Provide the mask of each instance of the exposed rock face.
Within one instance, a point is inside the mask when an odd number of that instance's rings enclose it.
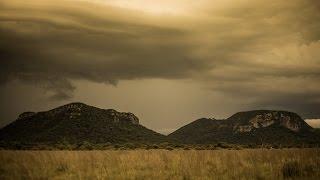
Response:
[[[249,125],[245,125],[241,126],[235,126],[234,131],[239,132],[249,132],[253,130],[253,126]]]
[[[108,109],[110,110],[107,110],[110,115],[113,119],[113,120],[115,123],[119,123],[120,121],[120,120],[132,123],[133,124],[139,124],[139,120],[134,114],[130,113],[120,113],[112,109]]]
[[[139,124],[139,120],[134,114],[130,113],[121,113],[120,116],[122,119],[128,121],[133,124]]]
[[[306,130],[312,128],[304,122],[297,114],[289,112],[281,111],[252,111],[252,115],[250,117],[243,117],[244,118],[248,118],[247,122],[245,120],[238,117],[236,116],[241,116],[241,114],[244,116],[244,112],[234,115],[235,117],[228,118],[232,120],[236,119],[243,122],[240,124],[236,125],[235,131],[238,132],[249,132],[255,129],[268,127],[274,125],[276,125],[284,127],[291,130],[291,131],[298,132],[302,130]]]
[[[266,113],[268,114],[257,115],[253,118],[248,121],[252,124],[252,126],[256,128],[265,127],[269,126],[275,123],[275,119],[273,117],[271,113]]]
[[[30,117],[36,114],[35,112],[25,112],[21,114],[18,116],[18,119],[22,119]]]
[[[283,111],[259,110],[254,111],[240,112],[233,115],[225,120],[214,120],[205,118],[199,119],[191,123],[180,128],[168,136],[171,138],[176,139],[186,143],[205,143],[222,142],[242,144],[259,144],[263,143],[278,144],[301,144],[310,142],[310,144],[316,143],[320,143],[320,139],[315,136],[312,129],[300,116],[295,113]]]
[[[113,109],[101,109],[94,107],[81,103],[71,103],[54,109],[47,112],[46,113],[51,116],[55,116],[63,114],[64,116],[68,116],[71,120],[75,118],[80,117],[83,115],[87,115],[96,116],[97,114],[101,114],[98,118],[106,119],[107,117],[108,121],[110,118],[114,123],[125,122],[126,122],[134,124],[139,124],[139,120],[134,114],[130,113],[123,112],[119,112]],[[93,109],[96,113],[92,113]]]
[[[46,115],[53,117],[58,115],[62,115],[69,118],[70,119],[74,119],[88,112],[90,108],[94,108],[92,107],[82,103],[71,103],[69,104],[65,105],[51,110],[46,112],[45,111]],[[119,112],[113,109],[109,109],[105,110],[103,109],[99,109],[100,112],[101,110],[107,117],[111,117],[111,118],[114,123],[125,122],[131,123],[134,124],[139,124],[139,120],[133,113]],[[21,114],[20,114],[18,118],[19,119],[25,119],[29,117],[31,117],[37,114],[36,112],[25,112]],[[96,109],[98,109],[98,108],[93,107]],[[42,113],[44,112],[39,112]]]

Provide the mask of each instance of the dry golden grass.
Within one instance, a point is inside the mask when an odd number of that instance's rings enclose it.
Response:
[[[186,151],[182,150],[175,150],[171,151],[161,150],[104,151],[0,151],[0,179],[281,179],[285,178],[320,179],[320,149],[283,149],[281,150],[253,149],[251,150],[203,150],[199,151],[193,150]]]

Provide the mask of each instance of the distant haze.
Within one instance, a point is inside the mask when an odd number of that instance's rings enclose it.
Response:
[[[10,123],[23,111],[44,111],[71,102],[80,102],[106,109],[112,108],[119,111],[132,112],[140,118],[141,124],[158,132],[167,133],[196,119],[204,117],[221,119],[226,118],[239,111],[258,109],[286,110],[296,112],[305,119],[315,119],[320,117],[320,0],[201,0],[197,1],[185,0],[167,0],[159,1],[137,0],[30,0],[26,1],[16,0],[1,0],[0,8],[0,126]]]
[[[320,119],[307,119],[305,120],[311,127],[316,128],[320,128]]]

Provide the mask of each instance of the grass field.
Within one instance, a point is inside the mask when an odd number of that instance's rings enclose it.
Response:
[[[174,150],[170,151],[164,150],[98,151],[0,151],[0,179],[155,179],[260,179],[282,179],[286,178],[309,179],[320,179],[320,149],[250,149],[246,150]]]

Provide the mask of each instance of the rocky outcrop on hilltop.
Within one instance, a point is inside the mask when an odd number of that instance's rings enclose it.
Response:
[[[169,135],[169,137],[186,143],[207,144],[222,142],[237,144],[258,144],[262,143],[273,144],[290,144],[319,143],[319,138],[313,133],[313,129],[298,115],[295,113],[285,111],[255,110],[256,111],[239,112],[224,120],[218,120],[203,118],[195,121],[177,130]]]
[[[40,112],[26,112],[19,115],[18,119],[12,123],[0,130],[0,141],[11,142],[16,141],[26,143],[44,144],[57,143],[62,141],[66,141],[73,144],[84,142],[97,143],[139,143],[150,143],[161,142],[165,140],[165,136],[148,129],[139,124],[139,119],[133,113],[121,112],[111,109],[101,109],[81,103],[71,103],[48,111]]]
[[[280,111],[279,111],[257,110],[259,111],[257,111],[241,112],[237,113],[226,120],[233,121],[234,130],[241,133],[242,132],[250,132],[256,129],[269,127],[270,126],[274,125],[288,129],[295,132],[306,131],[312,129],[300,116],[292,112]]]

